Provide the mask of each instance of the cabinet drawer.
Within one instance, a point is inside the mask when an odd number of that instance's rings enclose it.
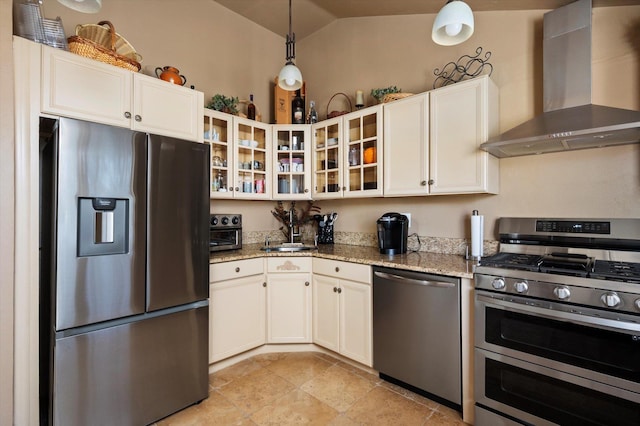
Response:
[[[313,258],[313,270],[314,274],[320,274],[342,279],[371,284],[372,280],[372,276],[371,267],[368,265],[317,258]]]
[[[260,274],[264,273],[264,263],[263,258],[257,258],[253,259],[250,259],[226,262],[211,264],[210,267],[210,282],[213,283],[243,277]]]
[[[272,257],[267,259],[267,273],[290,273],[311,272],[312,265],[312,261],[311,257]]]

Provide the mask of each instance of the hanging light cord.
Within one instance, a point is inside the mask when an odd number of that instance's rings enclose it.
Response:
[[[292,0],[289,0],[289,32],[286,37],[286,58],[287,64],[293,64],[292,58],[293,60],[295,57],[295,33],[292,32]]]

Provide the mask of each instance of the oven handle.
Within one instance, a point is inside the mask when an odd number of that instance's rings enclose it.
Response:
[[[525,314],[534,314],[542,317],[570,322],[579,325],[583,325],[611,331],[621,332],[626,334],[635,335],[640,339],[640,323],[634,322],[629,322],[601,317],[597,317],[558,310],[554,310],[533,306],[524,301],[521,303],[498,299],[480,294],[476,291],[476,300],[486,305],[491,306],[508,311]]]

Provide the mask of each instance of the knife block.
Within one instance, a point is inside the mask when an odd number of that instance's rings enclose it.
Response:
[[[329,225],[321,226],[318,223],[318,244],[334,244],[334,229],[333,224]]]

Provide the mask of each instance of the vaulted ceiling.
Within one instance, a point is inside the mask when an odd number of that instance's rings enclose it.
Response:
[[[446,0],[292,0],[292,17],[293,31],[299,40],[327,25],[337,19],[355,17],[399,15],[420,14],[435,14],[446,4]],[[287,34],[289,25],[288,12],[289,0],[213,0],[265,28],[283,36]],[[498,11],[531,10],[539,9],[550,10],[570,3],[576,0],[465,0],[473,11]],[[631,5],[637,5],[639,0],[593,0],[593,7]]]

